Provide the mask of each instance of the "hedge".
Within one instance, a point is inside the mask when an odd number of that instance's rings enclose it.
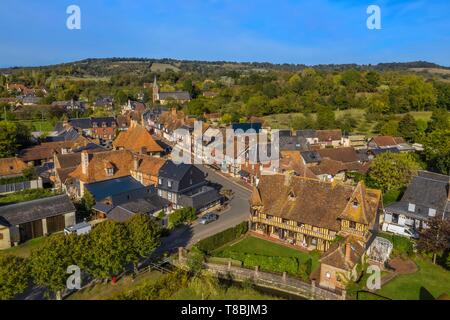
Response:
[[[222,258],[230,258],[234,260],[242,261],[244,267],[251,268],[258,266],[261,271],[276,272],[281,273],[286,272],[293,275],[299,275],[303,278],[304,277],[308,277],[311,272],[312,259],[308,259],[303,265],[299,262],[298,258],[294,257],[270,256],[261,255],[255,254],[230,251],[225,254]]]
[[[249,222],[245,221],[233,227],[228,229],[221,232],[199,241],[196,245],[199,249],[206,253],[209,253],[214,250],[238,238],[244,234],[248,231],[248,223]]]
[[[411,256],[413,253],[413,245],[412,241],[408,238],[398,235],[381,232],[377,235],[381,237],[382,237],[392,242],[393,246],[394,255],[404,255]]]
[[[234,266],[238,267],[242,267],[242,261],[236,260],[230,258],[224,257],[208,257],[207,260],[208,263],[219,264],[228,265],[229,262],[231,262],[231,265]]]

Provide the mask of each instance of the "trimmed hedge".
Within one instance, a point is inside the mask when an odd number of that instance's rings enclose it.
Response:
[[[229,262],[231,262],[231,265],[234,266],[238,267],[242,267],[242,261],[236,260],[230,258],[224,257],[208,257],[207,260],[208,263],[219,264],[228,265]]]
[[[413,243],[409,238],[398,235],[383,232],[379,232],[378,236],[382,237],[392,242],[393,246],[393,251],[394,255],[404,255],[411,256],[413,253]]]
[[[214,250],[238,238],[244,234],[248,231],[248,223],[249,222],[245,221],[233,227],[228,229],[221,232],[199,241],[196,245],[199,249],[206,253],[209,253]]]
[[[254,254],[231,251],[222,256],[223,259],[230,258],[234,260],[242,261],[244,267],[251,268],[258,266],[261,271],[274,272],[281,273],[286,272],[293,275],[299,275],[303,278],[308,278],[311,273],[312,265],[312,260],[308,259],[305,263],[300,263],[299,259],[295,257],[269,256]]]

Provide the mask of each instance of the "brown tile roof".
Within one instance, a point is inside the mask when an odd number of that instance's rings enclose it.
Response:
[[[163,150],[161,146],[156,142],[152,136],[144,127],[140,125],[133,121],[132,124],[128,130],[120,132],[118,136],[113,142],[113,146],[117,148],[123,148],[134,152],[139,153],[144,149],[148,152],[162,152]]]
[[[263,175],[258,185],[258,190],[263,206],[264,213],[307,224],[314,226],[327,228],[331,230],[340,231],[340,225],[338,218],[348,216],[347,212],[343,213],[347,206],[351,197],[355,194],[352,186],[341,184],[331,183],[302,177],[294,176],[289,177],[286,175],[277,174],[273,175]],[[377,213],[368,212],[375,209],[372,204],[366,207],[366,217],[371,217]],[[294,199],[291,199],[290,194],[295,194]],[[372,198],[373,193],[369,194]]]
[[[384,136],[375,136],[371,139],[378,145],[376,146],[382,147],[400,144],[403,143],[405,143],[405,141],[402,137]]]
[[[340,148],[328,148],[317,150],[320,155],[322,159],[328,158],[334,160],[346,163],[356,162],[359,160],[356,152],[353,147],[344,147]]]
[[[342,136],[342,131],[339,129],[335,129],[333,130],[317,130],[316,133],[318,138],[320,142],[325,142],[330,141],[341,140]]]
[[[353,269],[354,267],[360,260],[365,251],[364,245],[360,242],[349,237],[343,242],[333,244],[325,254],[321,257],[320,262],[323,264],[329,265],[343,270],[349,271]],[[346,258],[346,252],[348,255]],[[349,251],[347,252],[347,247]]]
[[[51,159],[54,153],[58,154],[62,153],[62,149],[74,149],[85,146],[92,141],[82,136],[79,136],[77,139],[73,140],[53,142],[48,142],[35,146],[24,149],[19,152],[19,157],[24,161],[32,161],[44,159]]]
[[[12,157],[10,158],[1,158],[0,161],[0,176],[8,176],[21,175],[23,170],[27,168],[27,165],[20,159],[16,157]]]
[[[77,166],[81,163],[81,158],[80,153],[71,153],[69,154],[60,154],[56,155],[56,158],[55,167],[62,168],[76,167]]]
[[[328,174],[333,176],[339,173],[339,172],[346,171],[347,167],[340,161],[338,161],[330,159],[324,159],[318,164],[314,166],[310,167],[310,169],[315,175],[319,175]]]
[[[372,224],[376,218],[377,212],[381,197],[381,192],[377,190],[366,189],[366,188],[363,182],[359,182],[345,208],[339,216],[341,218],[347,220],[365,224]]]
[[[138,165],[138,170],[136,171],[149,175],[154,176],[158,176],[160,168],[165,164],[166,160],[160,158],[144,155],[139,155],[138,157],[137,155]]]
[[[115,150],[111,151],[100,152],[89,155],[88,173],[85,175],[82,171],[82,164],[78,165],[74,171],[69,175],[86,183],[90,183],[122,177],[130,175],[130,171],[133,165],[133,153],[127,150]],[[113,166],[114,171],[112,176],[107,175],[105,168]]]
[[[303,160],[299,151],[281,151],[280,168],[283,172],[292,170],[299,176],[315,179],[317,178],[315,174],[307,167]]]

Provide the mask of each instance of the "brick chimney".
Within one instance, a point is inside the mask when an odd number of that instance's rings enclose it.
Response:
[[[138,170],[139,164],[139,160],[135,155],[133,158],[133,170],[136,171]]]
[[[86,150],[85,150],[81,152],[81,159],[82,173],[87,176],[89,172],[89,163],[91,156]]]
[[[345,245],[345,260],[346,262],[350,262],[351,258],[351,246],[350,242],[346,242]]]

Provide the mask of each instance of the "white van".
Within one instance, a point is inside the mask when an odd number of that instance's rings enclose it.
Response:
[[[382,230],[388,232],[414,239],[418,239],[419,237],[418,233],[413,229],[409,227],[396,225],[394,224],[384,223],[382,227]]]
[[[79,235],[86,234],[90,232],[92,228],[90,224],[86,222],[84,222],[68,227],[65,228],[64,231],[66,235],[73,234]]]

